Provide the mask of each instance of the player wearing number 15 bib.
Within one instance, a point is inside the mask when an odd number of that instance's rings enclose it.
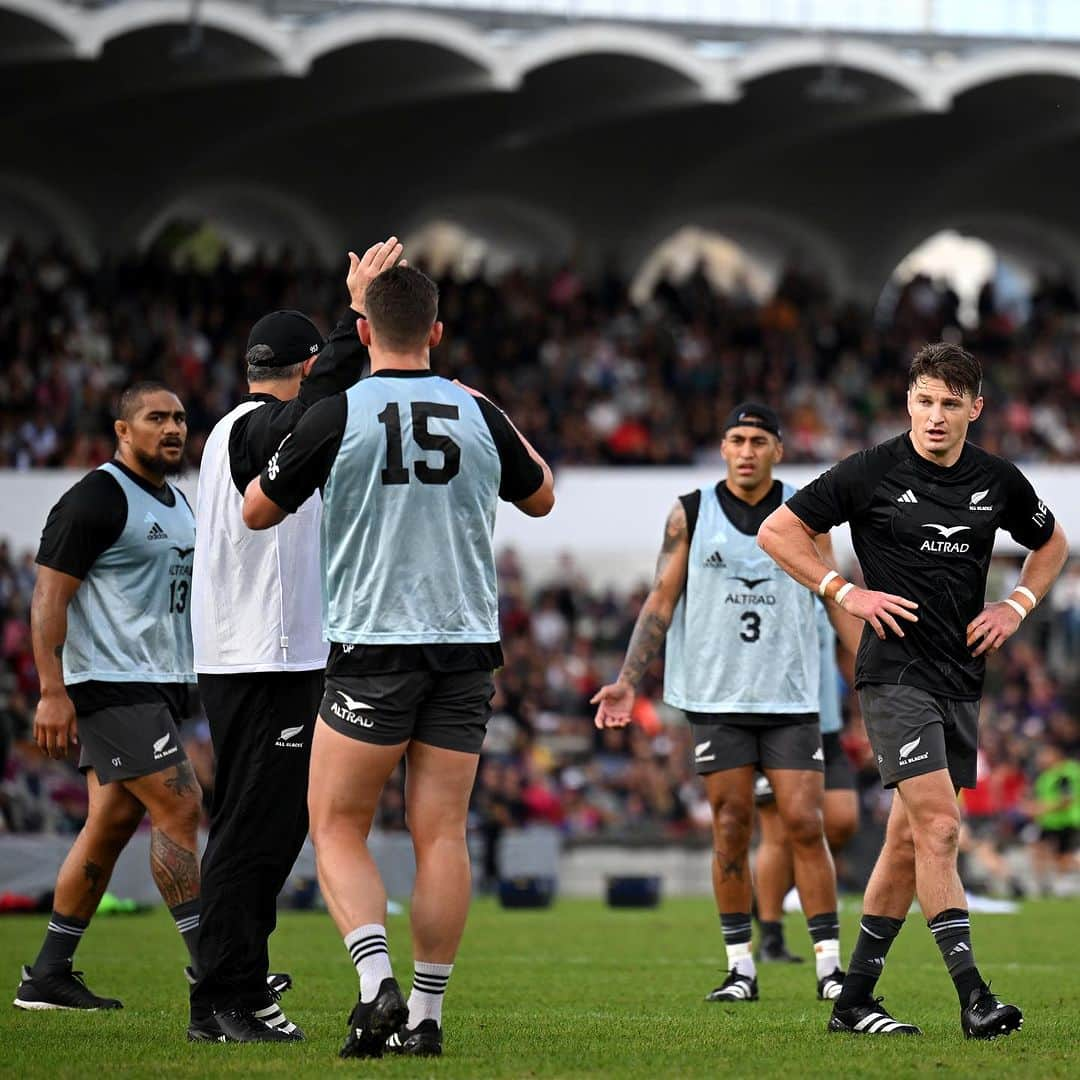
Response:
[[[378,1057],[390,1052],[433,1056],[442,1052],[442,1004],[471,895],[465,817],[493,694],[492,670],[502,664],[492,535],[498,500],[510,501],[530,517],[548,514],[554,502],[551,472],[504,414],[487,399],[432,372],[428,353],[441,339],[436,285],[416,269],[399,266],[379,274],[367,288],[360,338],[370,351],[371,377],[312,406],[245,493],[244,520],[253,529],[270,528],[322,488],[321,549],[324,633],[331,645],[324,696],[314,737],[309,782],[310,823],[323,895],[359,975],[360,996],[350,1016],[342,1057]],[[391,972],[385,928],[386,895],[366,841],[381,789],[402,758],[407,760],[406,813],[418,871],[411,907],[415,974],[407,1005]]]
[[[654,585],[641,611],[618,680],[596,694],[598,728],[628,723],[638,682],[666,639],[664,701],[684,710],[692,726],[697,773],[702,774],[713,815],[714,847],[713,883],[727,954],[727,979],[706,998],[715,1002],[750,1002],[758,999],[758,984],[751,949],[751,881],[748,858],[753,822],[755,769],[765,772],[775,792],[777,808],[791,840],[796,882],[815,948],[818,998],[834,999],[841,985],[835,875],[822,827],[824,757],[818,716],[820,650],[817,623],[818,598],[784,578],[756,546],[759,524],[794,491],[771,474],[782,455],[781,426],[772,408],[744,402],[727,418],[721,450],[728,468],[725,480],[680,498],[669,516]],[[858,627],[846,618],[836,619],[836,630],[850,638]]]

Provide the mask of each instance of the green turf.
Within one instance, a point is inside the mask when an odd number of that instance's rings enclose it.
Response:
[[[1024,1031],[994,1043],[966,1043],[960,1036],[955,996],[923,920],[914,914],[892,952],[882,988],[897,1015],[924,1027],[923,1039],[889,1040],[826,1035],[827,1005],[816,1001],[810,966],[764,968],[760,1003],[710,1006],[701,999],[720,979],[720,933],[708,900],[680,900],[650,912],[611,911],[594,902],[562,901],[545,912],[504,912],[487,900],[475,906],[447,999],[446,1056],[440,1060],[339,1061],[336,1057],[355,992],[355,976],[329,918],[322,913],[284,915],[273,943],[274,966],[293,972],[298,987],[283,999],[288,1012],[309,1034],[305,1044],[272,1047],[191,1045],[185,1043],[186,999],[181,945],[166,913],[98,919],[80,947],[79,962],[95,991],[123,997],[127,1008],[115,1013],[27,1013],[8,1007],[0,1008],[0,1073],[22,1077],[156,1076],[160,1077],[372,1075],[390,1077],[664,1076],[833,1077],[839,1076],[1062,1077],[1080,1075],[1080,973],[1076,940],[1080,902],[1046,901],[1027,904],[1018,916],[974,916],[975,948],[982,968],[1000,993],[1026,1010]],[[13,992],[20,963],[33,959],[46,919],[14,916],[0,919],[0,970]],[[409,970],[406,918],[394,917],[389,928],[395,963],[407,989]],[[788,920],[789,944],[807,953],[806,930],[794,916]],[[844,911],[845,944],[852,942],[858,910],[853,904]]]

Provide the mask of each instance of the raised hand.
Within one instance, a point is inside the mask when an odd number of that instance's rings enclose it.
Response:
[[[349,264],[346,281],[353,310],[363,313],[364,299],[368,285],[384,270],[397,265],[407,265],[407,261],[401,258],[403,246],[394,235],[386,240],[373,245],[367,249],[362,258],[352,251],[348,252]]]
[[[915,623],[919,620],[914,612],[918,607],[917,603],[896,595],[862,589],[854,588],[846,595],[842,606],[845,611],[869,623],[879,638],[886,639],[886,627],[902,639],[905,635],[897,618]]]

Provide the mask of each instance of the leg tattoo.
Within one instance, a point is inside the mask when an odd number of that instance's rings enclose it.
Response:
[[[725,881],[735,879],[740,881],[743,879],[744,867],[744,860],[741,858],[732,860],[726,854],[718,852],[717,857],[721,870],[721,879]]]
[[[159,829],[152,829],[150,858],[153,878],[166,905],[170,908],[199,896],[199,866],[196,853],[179,845]]]
[[[189,794],[194,793],[197,789],[197,782],[192,768],[189,762],[185,761],[174,767],[172,776],[165,779],[165,786],[173,790],[177,797],[182,798]]]
[[[87,886],[88,897],[100,898],[107,885],[107,878],[103,868],[92,861],[87,861],[84,865],[83,871]]]

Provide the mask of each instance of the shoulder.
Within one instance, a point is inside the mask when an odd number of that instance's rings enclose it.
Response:
[[[832,470],[838,478],[869,497],[884,478],[904,463],[909,456],[904,445],[907,433],[856,452],[843,459]]]
[[[882,474],[890,470],[909,456],[905,444],[909,434],[905,432],[900,435],[855,453],[845,460],[870,472]]]
[[[123,487],[120,482],[110,470],[99,468],[90,472],[65,492],[57,503],[55,509],[62,508],[70,514],[93,519],[105,516],[117,507],[123,507],[126,511],[127,499]]]
[[[966,447],[966,455],[970,468],[993,477],[1011,480],[1022,473],[1018,466],[1009,460],[999,455],[993,453],[976,444],[969,442]]]
[[[322,399],[308,408],[299,422],[308,427],[334,423],[343,419],[348,415],[350,398],[356,388],[347,391],[339,392]]]

